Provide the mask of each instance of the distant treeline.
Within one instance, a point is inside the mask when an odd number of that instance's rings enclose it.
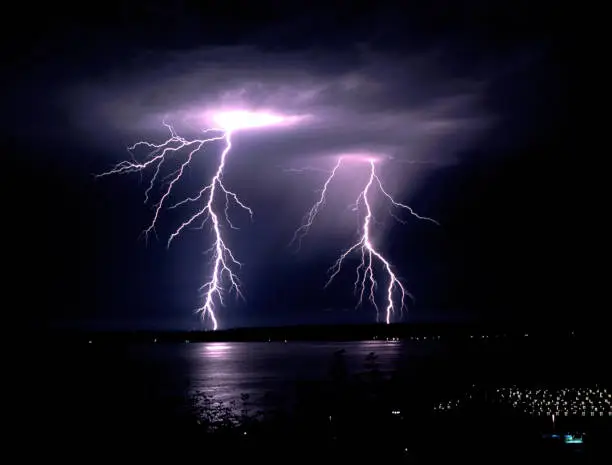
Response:
[[[538,340],[555,341],[573,339],[600,343],[607,339],[607,331],[600,327],[573,326],[552,324],[533,326],[513,324],[477,325],[437,324],[406,324],[338,325],[312,325],[257,328],[241,328],[213,331],[96,331],[58,330],[32,336],[58,341],[93,342],[154,342],[158,343],[171,342],[241,342],[331,341],[386,340],[409,340],[420,341],[435,340],[476,341],[491,342],[497,340]]]

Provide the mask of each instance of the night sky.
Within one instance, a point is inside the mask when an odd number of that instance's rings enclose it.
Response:
[[[143,201],[148,177],[136,174],[98,179],[93,177],[129,156],[125,147],[143,138],[159,142],[168,136],[161,119],[168,118],[186,138],[197,133],[200,113],[221,104],[264,105],[286,114],[308,114],[314,117],[295,127],[238,133],[226,167],[226,182],[255,212],[253,224],[237,210],[232,216],[241,230],[228,232],[227,241],[244,265],[240,272],[246,301],[227,295],[225,307],[218,307],[220,328],[285,324],[375,322],[375,311],[366,304],[357,310],[352,289],[355,261],[349,262],[333,285],[324,290],[327,269],[342,251],[356,240],[357,216],[350,209],[367,174],[367,166],[350,166],[339,179],[332,196],[296,255],[287,245],[340,153],[375,152],[386,159],[380,166],[381,178],[397,200],[410,204],[418,213],[439,220],[441,227],[404,217],[406,224],[393,222],[383,201],[376,203],[381,224],[375,228],[377,243],[415,298],[402,321],[538,320],[552,322],[570,318],[594,319],[599,315],[593,295],[587,226],[574,216],[580,183],[567,160],[579,151],[578,119],[573,107],[575,93],[561,11],[545,2],[415,2],[401,10],[384,2],[237,2],[145,2],[136,1],[47,7],[10,39],[15,47],[5,54],[9,92],[4,96],[3,151],[10,194],[8,209],[14,219],[4,226],[15,239],[4,246],[17,283],[16,311],[26,313],[33,324],[104,328],[204,328],[193,311],[200,303],[198,288],[207,277],[208,234],[190,230],[166,250],[166,237],[185,218],[167,210],[155,236],[147,244],[138,236],[151,220],[152,210]],[[188,172],[182,194],[193,194],[215,171],[219,151],[211,148]]]

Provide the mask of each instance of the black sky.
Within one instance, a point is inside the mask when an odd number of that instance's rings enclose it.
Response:
[[[131,106],[128,96],[115,91],[124,74],[132,79],[126,89],[137,93],[148,77],[158,79],[156,64],[170,54],[179,57],[227,46],[238,46],[253,51],[249,69],[270,64],[258,61],[262,55],[282,53],[323,57],[318,80],[352,66],[355,48],[365,45],[389,61],[387,81],[398,88],[398,99],[409,105],[408,95],[422,95],[434,85],[421,78],[422,90],[402,91],[405,67],[423,66],[403,57],[421,57],[435,50],[444,62],[440,83],[458,78],[481,82],[478,114],[493,122],[464,145],[445,144],[441,149],[456,162],[437,165],[403,200],[440,221],[442,227],[434,229],[419,223],[392,226],[386,238],[386,251],[417,300],[409,309],[408,321],[452,321],[502,319],[553,321],[571,318],[594,319],[599,315],[592,277],[583,270],[596,267],[590,260],[587,226],[573,215],[584,184],[567,161],[579,151],[580,125],[573,106],[576,95],[563,13],[552,1],[412,2],[401,8],[385,2],[245,2],[209,2],[205,8],[196,2],[113,2],[45,7],[12,38],[13,46],[5,54],[8,88],[3,135],[10,195],[12,245],[4,244],[17,284],[18,303],[36,324],[180,328],[200,326],[193,310],[206,265],[200,252],[207,248],[204,237],[194,234],[167,251],[163,240],[146,245],[136,238],[150,219],[150,211],[142,205],[143,186],[137,176],[95,181],[92,176],[124,157],[127,135],[95,123],[97,107],[75,113],[71,90],[93,82],[111,97],[110,109]],[[221,312],[222,327],[271,324],[373,322],[375,312],[366,306],[355,311],[351,269],[330,289],[323,291],[326,268],[334,262],[338,248],[305,249],[298,258],[283,249],[321,182],[320,175],[295,182],[277,174],[272,189],[263,186],[265,173],[278,168],[271,162],[249,179],[249,161],[237,161],[233,179],[256,211],[256,221],[233,240],[246,264],[242,274],[247,300],[240,304],[230,297]],[[160,88],[159,106],[165,105],[176,90]],[[355,237],[349,234],[332,244],[349,245]],[[290,204],[279,216],[276,205],[288,200]],[[185,58],[167,73],[186,66]]]

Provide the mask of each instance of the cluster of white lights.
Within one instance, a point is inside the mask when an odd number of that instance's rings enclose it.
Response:
[[[465,402],[461,399],[454,399],[450,400],[444,401],[435,406],[434,405],[434,410],[437,411],[448,411],[455,410],[465,404]]]
[[[592,388],[530,389],[513,386],[497,389],[492,392],[481,393],[486,401],[501,404],[510,405],[515,408],[530,415],[539,416],[582,416],[597,417],[612,416],[612,394],[607,389],[596,386]],[[464,397],[441,402],[434,407],[434,411],[451,411],[463,406],[475,397],[475,391],[466,393]]]
[[[612,416],[612,394],[605,389],[596,386],[595,388],[532,389],[522,389],[515,387],[497,389],[494,401],[511,405],[530,415],[545,416]]]
[[[424,336],[420,337],[416,336],[408,338],[411,340],[421,341],[421,340],[425,341],[426,340],[440,340],[441,338],[441,336],[437,335],[439,336]]]

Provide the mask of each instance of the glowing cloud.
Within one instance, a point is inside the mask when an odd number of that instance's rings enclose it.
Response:
[[[215,113],[212,118],[217,125],[228,131],[232,131],[238,129],[251,129],[277,125],[282,124],[286,119],[282,116],[269,113],[242,111],[225,111],[223,112]]]

